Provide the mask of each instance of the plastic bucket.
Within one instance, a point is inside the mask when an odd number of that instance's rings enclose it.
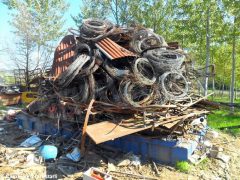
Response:
[[[58,151],[57,147],[56,147],[52,145],[44,145],[40,147],[39,150],[40,155],[46,160],[53,159],[55,159],[57,157]]]

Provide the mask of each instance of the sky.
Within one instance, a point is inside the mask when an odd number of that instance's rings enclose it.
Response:
[[[15,67],[13,67],[13,63],[10,60],[9,55],[3,50],[5,50],[7,46],[6,44],[10,44],[12,42],[10,41],[14,39],[13,29],[9,22],[11,20],[10,11],[5,5],[0,2],[0,48],[0,70],[11,70]],[[69,5],[69,7],[64,16],[65,22],[64,30],[65,29],[67,29],[71,27],[75,27],[75,24],[71,17],[71,15],[75,16],[80,12],[81,0],[65,0]],[[61,40],[60,38],[59,41]]]

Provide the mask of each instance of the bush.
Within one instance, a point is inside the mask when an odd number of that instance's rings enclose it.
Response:
[[[180,161],[176,162],[176,169],[180,171],[181,172],[188,173],[190,170],[190,166],[188,162],[184,161]]]

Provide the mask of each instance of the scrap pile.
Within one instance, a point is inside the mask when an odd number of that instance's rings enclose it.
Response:
[[[60,125],[67,121],[78,123],[78,128],[82,128],[84,122],[90,124],[87,128],[87,134],[93,139],[95,143],[99,143],[130,134],[148,129],[152,129],[151,134],[172,135],[182,135],[192,129],[191,125],[192,121],[205,116],[209,112],[205,109],[209,102],[203,100],[207,98],[196,94],[196,86],[197,78],[196,73],[187,54],[180,48],[168,46],[163,37],[155,33],[151,30],[140,26],[128,27],[118,27],[109,21],[93,19],[84,20],[78,31],[78,36],[75,32],[76,43],[74,44],[75,50],[73,62],[58,76],[53,79],[44,81],[40,89],[40,95],[41,99],[36,101],[29,105],[28,110],[30,113],[38,116],[46,115],[50,118],[60,121]]]

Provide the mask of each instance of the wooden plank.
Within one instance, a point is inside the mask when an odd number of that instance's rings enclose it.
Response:
[[[86,130],[87,133],[93,141],[97,144],[111,140],[131,134],[150,128],[152,126],[149,126],[138,128],[129,127],[120,125],[116,123],[108,121],[105,121],[91,125],[88,126]]]
[[[83,128],[82,131],[81,146],[80,145],[81,154],[84,154],[85,150],[85,146],[86,132],[87,127],[89,118],[91,111],[92,106],[95,100],[93,99],[92,99],[88,107],[84,122]]]
[[[168,123],[161,125],[169,129],[176,125],[180,120],[175,120],[177,121],[169,122]]]
[[[182,109],[181,110],[181,111],[185,111],[186,110],[190,107],[196,104],[201,101],[206,99],[210,96],[214,94],[215,93],[211,93],[205,96],[200,98],[194,102],[190,103],[189,105],[188,103],[188,106]]]
[[[5,93],[1,94],[0,95],[0,102],[3,106],[7,106],[14,105],[18,104],[21,98],[21,93],[7,94],[3,94]]]

